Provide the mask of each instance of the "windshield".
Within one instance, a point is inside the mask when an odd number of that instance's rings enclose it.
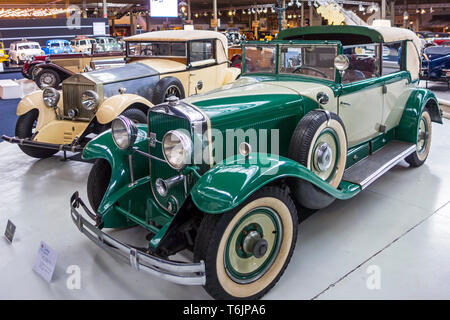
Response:
[[[279,73],[286,74],[294,74],[326,79],[334,81],[335,76],[334,59],[337,54],[337,50],[336,46],[324,45],[309,45],[280,45],[280,50]]]
[[[276,63],[275,65],[276,57],[276,45],[249,45],[245,47],[245,54],[244,73],[276,73]]]
[[[325,79],[335,81],[335,76],[334,59],[337,54],[337,45],[313,44],[280,44],[278,47],[279,53],[277,57],[277,45],[273,44],[249,44],[244,47],[245,51],[245,56],[244,73],[274,73],[308,76],[312,77]],[[277,58],[278,60],[278,70],[276,70],[277,66]]]
[[[56,43],[51,43],[50,46],[53,47],[60,47],[62,44],[58,42],[54,42]]]
[[[147,42],[128,42],[128,56],[151,57],[186,57],[186,43],[184,42]]]
[[[115,39],[113,38],[107,38],[108,43],[112,44],[116,44],[117,43]]]
[[[18,45],[18,49],[24,50],[27,49],[40,49],[39,45],[35,44],[21,44],[23,45]]]

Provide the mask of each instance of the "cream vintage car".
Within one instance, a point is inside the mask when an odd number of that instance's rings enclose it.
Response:
[[[32,157],[41,158],[49,157],[59,151],[81,151],[92,133],[97,134],[109,128],[111,121],[121,114],[127,116],[137,123],[145,123],[148,108],[166,101],[168,97],[175,96],[181,99],[191,95],[203,93],[234,81],[240,74],[240,69],[229,67],[227,52],[227,40],[224,35],[211,31],[197,31],[177,30],[152,32],[126,38],[126,65],[119,67],[76,74],[63,81],[62,92],[50,87],[32,93],[24,97],[19,103],[17,109],[18,118],[14,137],[2,136],[4,140],[18,144],[22,151]]]

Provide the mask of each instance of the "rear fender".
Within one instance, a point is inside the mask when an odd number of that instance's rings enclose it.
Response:
[[[109,123],[117,117],[126,109],[132,106],[135,106],[140,109],[147,114],[148,108],[153,107],[153,104],[148,100],[140,96],[133,94],[120,94],[111,97],[105,100],[99,108],[96,114],[97,120],[100,124],[105,124]]]
[[[204,174],[198,181],[191,192],[191,196],[194,203],[200,210],[209,214],[219,214],[230,210],[238,206],[257,190],[271,182],[284,178],[297,178],[311,183],[330,195],[338,199],[349,199],[361,191],[360,186],[343,181],[340,185],[338,189],[332,187],[305,167],[297,162],[287,158],[275,155],[252,153],[247,160],[240,156],[229,158],[214,167]]]
[[[36,129],[38,131],[45,125],[52,121],[56,120],[56,114],[53,108],[49,108],[44,104],[42,96],[42,90],[37,90],[25,96],[19,103],[17,107],[16,114],[19,116],[23,115],[33,109],[38,109],[39,113]],[[58,103],[58,107],[62,108],[62,97]]]
[[[432,91],[428,90],[429,89],[416,88],[411,94],[407,101],[404,111],[397,130],[397,139],[407,142],[413,143],[417,143],[417,132],[418,132],[420,116],[425,108],[429,110],[432,121],[438,123],[442,124],[442,116],[437,99]]]
[[[241,73],[241,70],[238,68],[232,67],[230,67],[226,69],[226,73],[224,79],[223,85],[229,84],[237,79]]]

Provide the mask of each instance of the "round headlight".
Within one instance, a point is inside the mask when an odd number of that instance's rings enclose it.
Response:
[[[44,104],[48,107],[55,107],[59,101],[60,97],[60,93],[55,89],[51,87],[48,87],[43,90],[43,100]]]
[[[171,167],[177,170],[184,168],[186,164],[190,163],[193,148],[191,139],[187,134],[178,130],[170,131],[165,134],[162,141],[163,149],[163,153],[166,160]]]
[[[100,102],[99,96],[95,91],[91,90],[86,90],[88,91],[84,91],[81,96],[81,104],[83,107],[85,109],[89,111],[93,110],[94,109],[99,105],[99,100]]]
[[[120,116],[113,120],[111,127],[113,139],[117,147],[123,150],[126,150],[132,147],[136,139],[138,130],[136,126],[133,121],[128,118],[124,116]]]

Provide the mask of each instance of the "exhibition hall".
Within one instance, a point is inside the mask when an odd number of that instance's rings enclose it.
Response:
[[[11,0],[0,7],[0,238],[0,300],[259,300],[243,308],[199,309],[193,304],[179,315],[268,315],[264,305],[271,300],[450,300],[450,98],[450,0],[63,0]]]

